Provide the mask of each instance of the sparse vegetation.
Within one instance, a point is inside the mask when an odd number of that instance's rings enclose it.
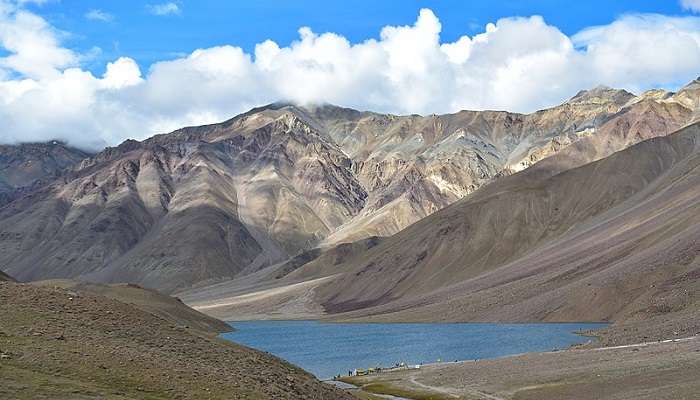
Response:
[[[309,374],[275,357],[240,346],[195,329],[179,326],[174,322],[124,303],[88,292],[73,292],[57,288],[0,282],[0,398],[35,399],[39,398],[54,399],[98,398],[111,399],[268,399],[353,399],[350,395],[320,382]]]

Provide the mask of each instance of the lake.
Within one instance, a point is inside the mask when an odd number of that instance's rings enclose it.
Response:
[[[326,323],[315,321],[243,321],[230,323],[237,331],[221,335],[226,339],[274,354],[312,373],[321,379],[327,379],[337,374],[346,375],[351,369],[393,365],[402,362],[411,364],[490,358],[527,352],[547,351],[566,348],[574,344],[583,343],[591,339],[573,333],[582,330],[598,329],[608,325],[603,323],[570,323],[514,324],[478,323],[362,324]]]

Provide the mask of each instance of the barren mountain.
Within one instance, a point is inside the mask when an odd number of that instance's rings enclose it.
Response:
[[[348,218],[359,210],[366,194],[349,171],[351,161],[333,144],[292,112],[270,108],[244,115],[220,125],[184,129],[168,135],[156,136],[142,143],[131,141],[107,150],[84,162],[70,174],[0,209],[2,262],[23,279],[78,277],[102,281],[129,281],[169,290],[209,279],[234,276],[248,266],[266,262],[268,257],[282,259],[289,252],[309,246],[340,223],[340,218]]]
[[[290,306],[289,298],[304,296],[306,311],[335,318],[380,321],[616,321],[614,328],[605,334],[604,343],[630,342],[700,333],[698,314],[700,310],[700,269],[698,240],[700,233],[700,125],[693,125],[669,136],[650,139],[598,161],[569,170],[570,159],[558,154],[520,173],[497,180],[464,199],[412,225],[367,250],[354,253],[336,265],[323,260],[323,253],[267,287],[265,291],[226,291],[222,283],[214,300],[205,300],[210,291],[205,287],[183,295],[185,300],[211,314],[228,317],[240,315],[276,315]],[[238,279],[228,284],[229,289],[242,288]],[[257,296],[254,308],[246,300]]]
[[[321,290],[326,309],[339,311],[377,306],[377,310],[363,310],[361,314],[392,313],[394,318],[420,319],[440,315],[443,319],[484,320],[610,320],[663,310],[677,310],[698,306],[697,262],[698,188],[700,126],[695,125],[668,137],[649,140],[599,161],[545,178],[551,163],[546,162],[520,174],[497,181],[464,200],[413,225],[352,261],[352,270]]]
[[[68,146],[61,142],[54,141],[46,143],[30,143],[15,145],[0,145],[0,206],[9,202],[19,195],[18,191],[27,191],[34,187],[50,181],[57,177],[62,171],[73,166],[89,156],[86,152]]]
[[[486,183],[529,167],[543,159],[559,158],[555,173],[601,158],[647,138],[666,135],[695,119],[695,82],[676,94],[635,96],[625,91],[601,88],[581,92],[563,105],[528,115],[491,111],[467,111],[441,116],[397,116],[363,112],[331,106],[303,107],[279,103],[256,109],[219,124],[187,128],[139,142],[128,141],[115,148],[106,149],[48,185],[42,186],[0,209],[0,264],[20,280],[56,278],[77,278],[103,282],[131,282],[171,291],[252,274],[317,247],[392,234],[473,192]]]

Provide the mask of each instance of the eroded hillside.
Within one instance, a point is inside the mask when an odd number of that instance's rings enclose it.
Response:
[[[40,186],[0,209],[0,262],[18,279],[76,278],[104,282],[131,282],[171,291],[252,274],[319,246],[325,247],[375,236],[388,236],[474,192],[485,184],[524,169],[544,159],[558,159],[551,174],[592,162],[645,139],[666,135],[693,121],[696,114],[697,81],[674,94],[646,93],[637,97],[625,91],[601,88],[581,92],[563,105],[528,115],[491,111],[467,111],[441,116],[397,116],[363,112],[331,106],[304,107],[276,104],[256,109],[219,124],[187,128],[139,142],[128,141],[85,160],[48,185]]]

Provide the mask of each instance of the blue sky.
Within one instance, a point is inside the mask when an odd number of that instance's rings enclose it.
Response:
[[[4,124],[0,143],[61,139],[80,147],[95,149],[131,138],[140,139],[188,125],[215,123],[269,102],[288,101],[306,105],[329,103],[358,109],[399,114],[424,114],[491,109],[528,113],[562,103],[581,90],[603,85],[639,93],[654,87],[674,91],[700,74],[700,0],[592,0],[573,2],[549,0],[511,1],[385,1],[161,0],[96,1],[92,0],[0,0],[0,119]]]
[[[240,45],[246,52],[252,52],[256,44],[270,38],[282,46],[299,38],[297,31],[301,26],[309,26],[315,33],[332,32],[341,34],[354,43],[378,37],[381,28],[387,25],[411,25],[421,8],[431,8],[442,22],[441,40],[453,41],[465,34],[472,35],[483,31],[486,24],[504,17],[542,15],[547,23],[556,26],[566,35],[573,35],[585,27],[608,24],[620,16],[629,13],[655,13],[669,15],[689,14],[674,0],[597,0],[575,1],[547,0],[475,1],[359,0],[347,1],[219,0],[175,1],[180,13],[163,16],[152,15],[150,7],[164,2],[136,0],[110,1],[84,0],[76,1],[64,0],[50,2],[39,6],[31,5],[30,9],[48,20],[53,26],[70,34],[65,40],[68,46],[86,54],[96,46],[102,51],[84,66],[96,73],[102,73],[107,62],[125,55],[136,60],[143,69],[156,61],[182,56],[196,49],[228,44]],[[92,10],[99,10],[109,15],[111,21],[89,20],[84,16]]]

